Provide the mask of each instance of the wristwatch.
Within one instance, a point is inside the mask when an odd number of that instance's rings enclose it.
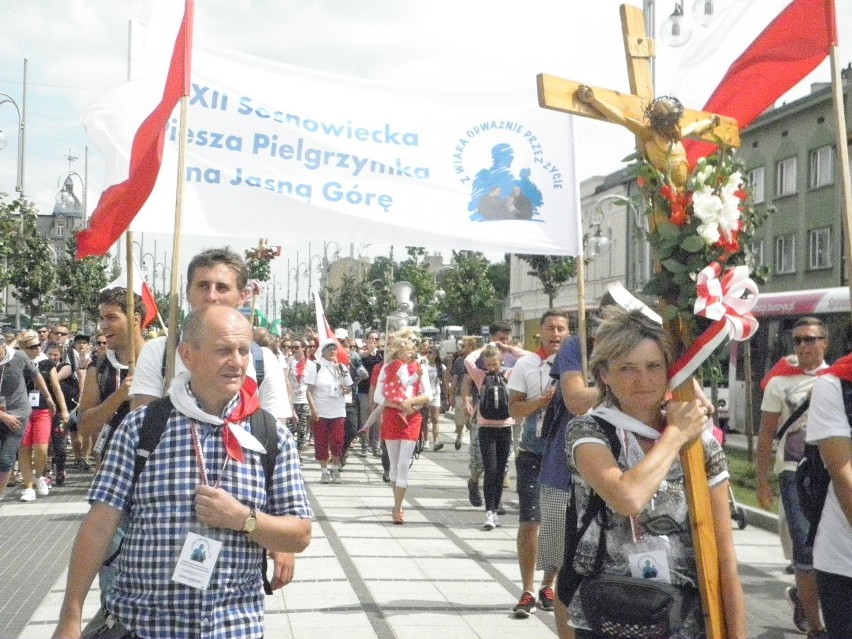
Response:
[[[257,522],[256,515],[256,511],[254,507],[250,505],[250,511],[249,516],[245,520],[241,532],[247,535],[253,532],[256,528]]]

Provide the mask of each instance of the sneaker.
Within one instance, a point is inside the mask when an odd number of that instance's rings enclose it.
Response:
[[[331,482],[331,477],[328,470],[327,469],[323,469],[321,475],[321,483],[327,484]]]
[[[36,491],[39,496],[46,496],[49,494],[50,488],[47,480],[43,477],[38,477],[36,484]]]
[[[800,601],[798,597],[798,591],[796,586],[786,587],[785,594],[793,609],[793,620],[794,624],[799,631],[806,633],[810,630],[808,622],[806,618]]]
[[[497,527],[496,516],[493,511],[486,511],[486,518],[482,528],[485,530],[491,530]]]
[[[383,474],[383,481],[386,483],[390,483],[390,478],[389,473],[388,471],[384,471]]]
[[[66,476],[64,471],[59,471],[57,472],[56,481],[56,485],[61,487],[65,484]]]
[[[494,511],[494,516],[493,520],[495,528],[500,528],[502,525],[499,520],[497,511]]]
[[[548,586],[544,586],[538,591],[538,596],[540,608],[545,611],[554,611],[555,595],[553,589]]]
[[[30,502],[36,500],[36,492],[33,488],[28,488],[23,490],[20,499],[20,501],[26,502]]]
[[[366,448],[362,448],[358,454],[359,457],[363,458],[367,457],[367,450]]]
[[[495,512],[496,512],[497,515],[501,515],[501,516],[506,514],[506,511],[502,504],[503,503],[499,503]]]
[[[341,483],[341,479],[340,472],[339,468],[335,467],[332,467],[330,472],[331,478],[331,482],[335,484]]]
[[[519,601],[513,609],[515,617],[520,618],[529,618],[536,610],[536,601],[534,595],[529,592],[524,592],[521,596]]]
[[[462,444],[461,437],[459,437],[455,439],[454,446],[455,450],[459,450],[460,449]]]
[[[440,442],[435,442],[433,446],[433,451],[437,452],[441,450],[444,446],[444,444]]]
[[[469,496],[469,500],[472,505],[476,507],[481,507],[483,503],[478,483],[472,480],[468,480]]]

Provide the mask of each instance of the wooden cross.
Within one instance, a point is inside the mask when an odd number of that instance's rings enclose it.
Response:
[[[653,83],[650,60],[655,54],[654,41],[647,37],[641,8],[622,4],[620,10],[631,93],[627,94],[543,74],[537,76],[540,107],[620,124],[637,134],[637,149],[645,155],[647,161],[665,173],[669,167],[667,160],[664,167],[648,150],[648,136],[644,130],[650,127],[644,111],[654,98]],[[726,633],[722,603],[718,553],[702,444],[699,439],[681,454],[684,470],[706,633],[709,639],[723,639]],[[719,139],[732,148],[739,146],[739,134],[736,119],[685,108],[679,123],[679,134],[715,142]],[[675,399],[682,401],[695,399],[691,380],[674,391]],[[691,340],[678,323],[667,327],[672,334],[680,336],[682,343],[688,344]],[[593,93],[597,107],[584,98],[582,92]],[[686,176],[682,176],[681,184],[670,175],[675,186],[686,187]]]

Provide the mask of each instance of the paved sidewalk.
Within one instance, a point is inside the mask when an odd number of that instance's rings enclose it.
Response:
[[[404,526],[395,526],[390,522],[392,499],[389,488],[382,482],[380,459],[352,457],[342,473],[343,484],[320,484],[318,464],[305,458],[304,472],[316,517],[311,545],[297,560],[295,581],[267,599],[266,636],[272,639],[358,639],[442,636],[449,639],[554,637],[552,614],[540,611],[528,620],[516,620],[510,613],[520,593],[515,544],[517,525],[517,494],[511,489],[503,494],[508,512],[498,530],[482,531],[484,512],[468,504],[466,483],[468,445],[456,452],[452,445],[452,423],[444,421],[445,448],[438,452],[425,452],[413,465]],[[69,485],[29,505],[18,502],[19,488],[0,503],[0,526],[5,542],[0,554],[3,578],[0,582],[0,637],[38,639],[51,635],[62,598],[67,562],[74,533],[87,506],[81,499],[88,476],[75,475]],[[734,533],[748,599],[749,638],[776,639],[800,636],[793,628],[791,611],[782,591],[793,579],[786,575],[777,536],[751,525]],[[98,593],[93,590],[88,597],[87,618],[97,609]]]

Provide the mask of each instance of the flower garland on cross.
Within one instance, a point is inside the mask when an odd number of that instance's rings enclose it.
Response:
[[[267,282],[271,277],[271,262],[279,254],[276,248],[268,246],[268,238],[260,238],[258,246],[245,250],[246,265],[249,279],[248,285],[252,293],[252,299],[250,321],[253,327],[258,313],[256,309],[257,299],[263,292],[263,282]]]
[[[757,322],[749,312],[756,301],[757,287],[752,278],[754,263],[751,243],[755,231],[765,221],[768,213],[754,208],[750,190],[743,177],[744,168],[730,147],[721,146],[711,155],[700,159],[689,172],[685,184],[679,188],[670,175],[653,164],[643,155],[637,154],[631,169],[636,178],[650,221],[647,238],[660,263],[642,292],[660,300],[660,312],[664,320],[680,322],[684,329],[679,333],[692,337],[694,342],[682,345],[689,349],[675,366],[674,387],[698,368],[727,339],[747,340],[757,328]]]

